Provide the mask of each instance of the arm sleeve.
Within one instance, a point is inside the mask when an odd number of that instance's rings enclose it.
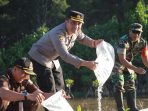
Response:
[[[82,32],[81,32],[79,33],[78,34],[78,38],[77,39],[79,43],[90,47],[93,47],[94,43],[94,40],[89,37]]]
[[[59,55],[64,61],[73,65],[78,68],[80,67],[80,64],[83,60],[80,58],[76,56],[69,53],[67,47],[65,43],[65,39],[64,35],[59,34],[61,35],[58,34],[56,35],[55,36],[51,38],[51,40],[56,50]]]
[[[124,40],[120,39],[117,44],[117,54],[122,54],[126,55],[126,42]]]

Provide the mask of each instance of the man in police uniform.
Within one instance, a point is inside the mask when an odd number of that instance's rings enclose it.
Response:
[[[81,29],[82,25],[84,22],[84,14],[81,13],[77,11],[69,11],[69,12],[65,21],[65,22],[57,26],[49,31],[35,43],[33,45],[28,54],[33,63],[34,71],[37,75],[37,83],[42,91],[48,92],[52,91],[55,92],[59,90],[64,88],[64,82],[63,77],[62,70],[57,58],[60,56],[64,61],[73,65],[77,68],[79,68],[82,66],[84,66],[92,70],[94,70],[96,66],[96,65],[95,61],[87,61],[69,53],[69,51],[73,46],[75,42],[76,41],[87,46],[94,48],[96,48],[97,44],[98,44],[103,40],[94,40],[89,37],[83,33]]]
[[[115,49],[116,53],[116,58],[115,65],[113,69],[113,80],[112,78],[115,88],[115,98],[117,105],[118,111],[125,111],[123,103],[123,93],[125,92],[128,107],[130,110],[131,111],[139,111],[136,106],[136,96],[135,79],[134,81],[135,77],[134,78],[135,73],[141,74],[145,74],[146,72],[143,68],[132,65],[131,61],[132,61],[135,56],[140,53],[144,65],[148,67],[148,53],[146,41],[142,38],[141,37],[142,31],[143,33],[142,25],[138,23],[133,23],[130,27],[129,32],[128,34],[121,37],[116,45]]]
[[[0,111],[19,111],[19,103],[22,102],[23,102],[23,106],[21,106],[24,110],[25,111],[36,111],[38,107],[38,106],[42,101],[52,95],[49,93],[44,93],[37,88],[32,82],[30,79],[30,75],[36,75],[33,71],[33,69],[31,61],[25,57],[23,57],[16,60],[12,69],[9,69],[5,75],[0,76]]]

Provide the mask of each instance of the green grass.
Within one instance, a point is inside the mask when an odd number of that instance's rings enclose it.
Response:
[[[69,99],[68,101],[70,105],[71,105],[74,110],[75,111],[77,111],[78,106],[80,105],[81,109],[81,111],[98,111],[97,108],[98,107],[97,98],[89,98],[85,99]],[[116,108],[116,106],[114,98],[110,98],[106,97],[108,98],[102,98],[101,103],[102,101],[101,105],[102,111],[117,111]],[[147,108],[148,104],[148,98],[137,98],[137,105],[139,109],[142,109]],[[36,111],[44,111],[42,106]],[[126,101],[124,99],[126,111],[128,111],[128,109],[126,105]]]

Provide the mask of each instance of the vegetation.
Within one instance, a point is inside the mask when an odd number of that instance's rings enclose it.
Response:
[[[70,79],[67,79],[65,80],[66,84],[67,87],[71,87],[74,83],[74,80]]]
[[[81,106],[79,104],[77,107],[77,111],[81,111]]]
[[[3,71],[12,64],[17,57],[26,56],[32,44],[36,41],[45,33],[54,26],[64,21],[65,13],[70,9],[75,9],[85,13],[85,23],[83,29],[85,33],[94,39],[98,39],[101,38],[113,45],[118,38],[124,34],[127,33],[129,25],[134,22],[140,22],[144,27],[143,37],[147,40],[148,32],[148,4],[147,0],[137,0],[139,1],[131,0],[130,1],[124,0],[117,1],[109,0],[50,0],[26,0],[22,1],[16,0],[0,0],[0,69]],[[96,79],[93,72],[83,67],[78,70],[71,65],[68,64],[63,61],[61,61],[64,72],[65,79],[67,78],[71,78],[76,82],[71,89],[75,92],[86,92],[92,85],[92,81]],[[91,49],[83,46],[76,43],[75,47],[70,52],[74,54],[87,60],[94,60],[96,56],[95,53],[95,49]],[[144,84],[148,84],[147,79],[147,75],[138,78],[139,84],[142,84],[137,88],[147,88],[143,93],[147,93],[148,85],[145,86]],[[141,58],[137,57],[136,61],[133,62],[142,66],[141,62],[140,64]]]
[[[97,79],[93,81],[92,84],[93,87],[96,88],[99,86],[99,81]]]

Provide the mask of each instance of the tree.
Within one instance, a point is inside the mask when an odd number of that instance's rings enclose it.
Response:
[[[65,11],[68,6],[66,3],[66,0],[22,0],[24,1],[16,0],[1,0],[0,3],[0,45],[1,45],[0,47],[6,47],[9,43],[9,45],[13,42],[15,42],[21,39],[24,35],[24,34],[28,34],[36,31],[38,27],[39,27],[43,25],[51,26],[57,24],[59,21],[65,17],[64,14]]]

